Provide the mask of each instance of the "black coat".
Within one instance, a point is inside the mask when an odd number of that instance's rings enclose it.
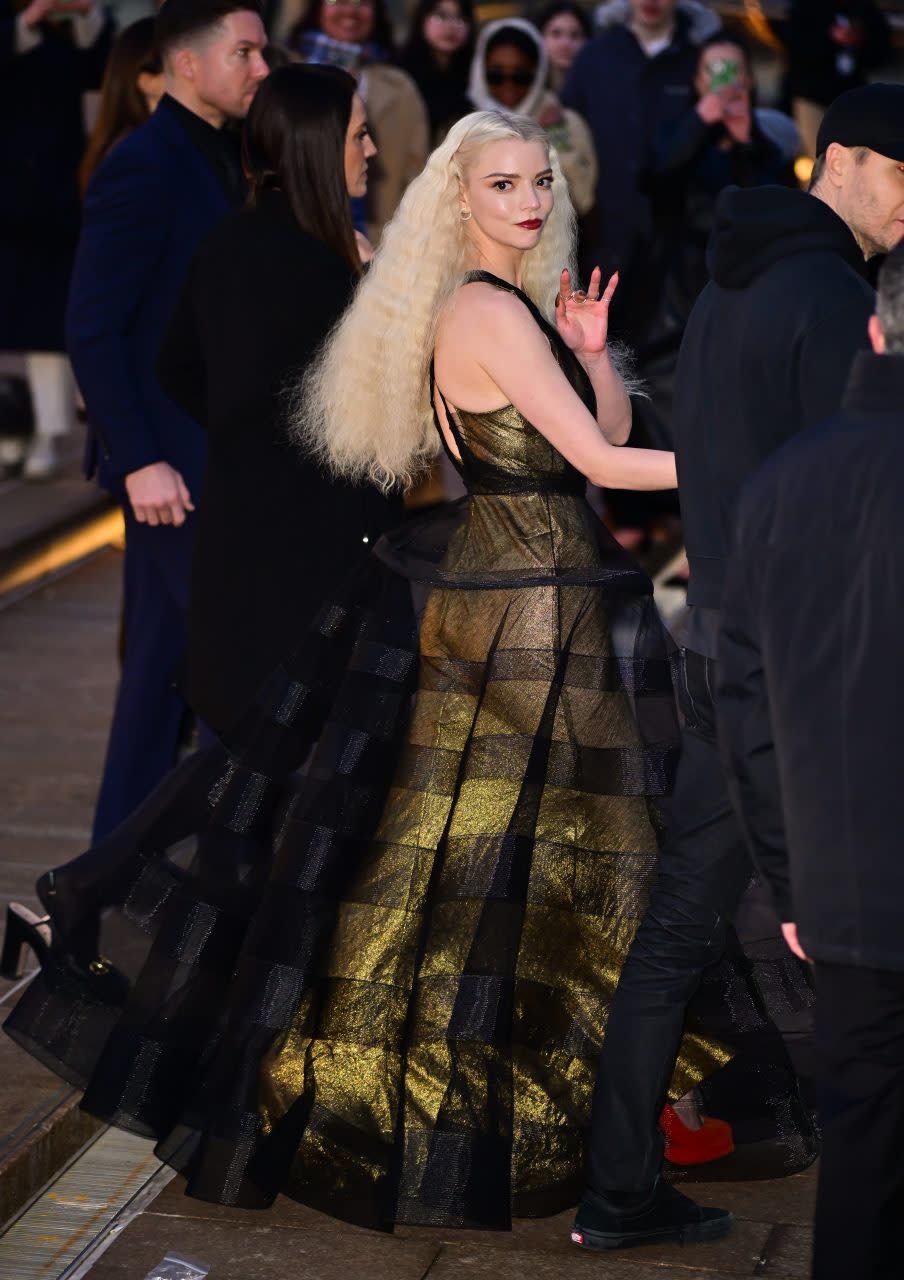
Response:
[[[888,21],[874,0],[793,0],[785,30],[789,55],[788,92],[791,97],[803,97],[827,107],[840,93],[867,83],[867,71],[879,66],[891,56],[892,47]],[[856,48],[846,48],[832,41],[830,32],[839,16],[860,26],[863,41]]]
[[[761,128],[754,111],[750,142],[744,144],[732,138],[722,124],[707,125],[693,106],[677,120],[662,126],[656,136],[647,173],[651,194],[659,190],[677,212],[664,231],[658,262],[649,262],[650,271],[658,277],[661,296],[649,334],[643,337],[661,342],[670,334],[681,334],[692,307],[707,282],[706,247],[715,222],[715,210],[718,197],[727,186],[750,187],[772,184],[796,186],[793,165]]]
[[[293,649],[332,588],[367,554],[377,536],[401,518],[401,500],[386,500],[374,489],[331,480],[304,458],[286,436],[283,391],[300,374],[349,301],[355,279],[349,267],[324,245],[301,231],[283,194],[266,191],[259,208],[230,216],[211,233],[198,252],[160,352],[158,371],[164,391],[208,429],[209,449],[190,599],[187,694],[191,706],[218,733],[228,731],[272,669]]]
[[[571,69],[561,96],[563,105],[580,113],[586,119],[595,140],[598,162],[596,226],[588,235],[588,263],[602,266],[604,280],[616,269],[624,269],[654,234],[654,209],[641,181],[649,150],[660,126],[681,116],[691,103],[693,95],[692,82],[698,55],[685,14],[678,12],[673,40],[665,50],[653,57],[648,57],[629,28],[620,24],[594,37],[581,49]]]
[[[673,425],[683,526],[690,567],[688,603],[718,609],[731,526],[740,489],[762,462],[798,431],[821,420],[838,408],[854,352],[867,344],[867,324],[874,293],[865,280],[862,254],[846,224],[817,197],[774,185],[746,190],[731,188],[720,197],[707,259],[712,278],[694,306],[683,339],[676,372]]]
[[[77,48],[64,30],[51,23],[41,24],[41,43],[25,54],[15,52],[15,19],[0,16],[0,174],[3,180],[0,219],[0,350],[64,351],[63,325],[66,299],[80,225],[79,168],[85,145],[81,95],[100,86],[112,35],[112,24],[108,22],[91,48]]]
[[[901,504],[904,491],[904,356],[880,356],[858,353],[839,414],[798,436],[773,457],[745,489],[738,514],[736,542],[726,587],[719,653],[718,710],[736,800],[754,856],[774,891],[782,920],[795,920],[805,952],[818,961],[904,971],[904,860],[897,804],[901,789],[900,743],[904,724],[904,682],[900,677],[904,612],[904,540],[901,533]]]

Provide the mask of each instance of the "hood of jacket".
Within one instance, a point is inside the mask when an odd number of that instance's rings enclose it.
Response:
[[[548,57],[540,34],[530,22],[517,18],[505,18],[488,23],[479,34],[471,67],[468,89],[468,95],[476,110],[499,112],[504,115],[521,115],[534,116],[545,94],[548,74]],[[515,29],[528,36],[537,49],[538,59],[536,76],[525,97],[516,110],[510,110],[501,105],[492,95],[486,81],[485,57],[488,43],[498,32],[505,29]]]
[[[678,0],[677,11],[685,17],[687,24],[687,36],[692,44],[700,44],[723,26],[718,16],[699,0]],[[620,25],[627,25],[630,19],[630,0],[605,0],[595,9],[594,18],[598,29],[603,30]]]
[[[821,199],[797,189],[767,185],[748,189],[730,187],[724,191],[717,202],[715,220],[707,249],[707,265],[714,282],[727,289],[743,289],[776,261],[805,252],[826,251],[838,254],[862,275],[865,267],[863,256],[850,230],[840,217]]]

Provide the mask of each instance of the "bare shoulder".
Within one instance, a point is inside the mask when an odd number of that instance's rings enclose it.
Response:
[[[472,346],[483,347],[490,338],[495,344],[509,336],[515,337],[529,332],[536,333],[537,327],[524,303],[515,295],[482,281],[473,281],[460,288],[445,306],[440,316],[437,333],[438,339],[449,339]]]

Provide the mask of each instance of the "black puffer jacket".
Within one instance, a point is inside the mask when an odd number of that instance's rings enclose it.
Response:
[[[904,540],[901,536],[901,496],[904,491],[904,356],[858,353],[839,415],[789,441],[746,488],[740,506],[735,545],[724,596],[717,696],[721,737],[735,783],[735,798],[754,856],[773,889],[782,920],[795,920],[804,951],[818,961],[904,971],[904,863],[897,801],[901,788],[900,742],[904,725],[904,684],[899,673],[904,625]]]
[[[715,608],[719,606],[730,530],[740,489],[761,463],[796,432],[825,418],[838,407],[854,352],[867,344],[866,328],[874,293],[865,280],[863,257],[848,227],[824,202],[806,193],[773,185],[745,190],[730,188],[720,197],[707,257],[711,279],[693,308],[683,340],[676,376],[673,423],[683,524],[690,566],[689,603]]]

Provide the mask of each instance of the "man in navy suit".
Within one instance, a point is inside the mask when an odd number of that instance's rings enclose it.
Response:
[[[155,378],[155,363],[160,342],[196,249],[206,232],[243,198],[243,183],[236,144],[224,124],[245,115],[267,68],[262,55],[266,39],[256,0],[167,0],[157,17],[157,38],[166,76],[166,93],[152,118],[114,149],[89,184],[67,315],[67,346],[87,405],[92,430],[85,471],[123,502],[126,530],[124,585],[125,654],[94,825],[94,841],[103,838],[140,803],[175,762],[186,706],[176,686],[184,648],[195,508],[205,472],[205,443],[202,429],[162,393]]]

